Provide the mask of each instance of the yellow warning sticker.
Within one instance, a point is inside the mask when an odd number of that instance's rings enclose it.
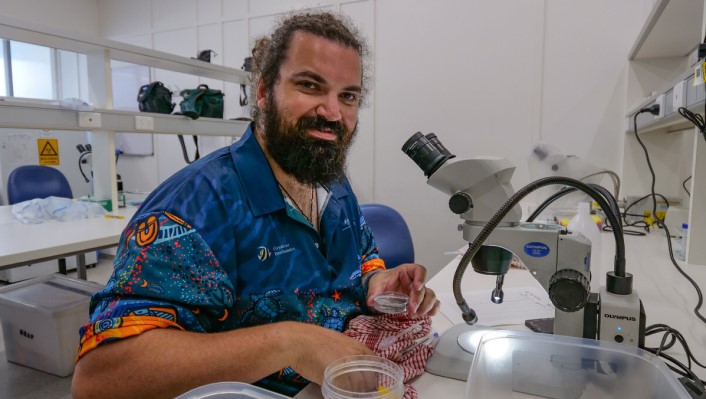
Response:
[[[59,159],[59,152],[58,139],[38,139],[38,145],[39,165],[51,165],[55,166],[60,164]]]

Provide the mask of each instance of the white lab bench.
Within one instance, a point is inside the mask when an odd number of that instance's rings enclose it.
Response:
[[[105,218],[101,217],[68,221],[49,220],[38,224],[24,224],[18,221],[11,212],[12,205],[0,206],[0,271],[32,263],[74,255],[80,255],[84,253],[110,247],[117,245],[120,235],[137,208],[119,208],[116,218]],[[79,261],[77,267],[79,278],[86,279],[85,262]]]

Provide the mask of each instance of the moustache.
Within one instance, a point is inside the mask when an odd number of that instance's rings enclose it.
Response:
[[[305,117],[300,118],[297,124],[299,129],[303,130],[307,129],[326,130],[330,130],[335,133],[338,137],[342,137],[346,134],[346,130],[343,124],[339,122],[335,121],[329,121],[324,118],[320,116]]]

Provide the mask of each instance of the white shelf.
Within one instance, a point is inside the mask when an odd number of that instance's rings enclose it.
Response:
[[[669,133],[680,132],[695,127],[692,123],[683,117],[677,112],[675,112],[661,118],[656,118],[648,113],[641,114],[646,118],[651,118],[652,120],[641,123],[639,116],[638,118],[638,130],[641,135],[649,133]],[[703,101],[692,106],[686,108],[695,113],[703,112]],[[634,113],[627,117],[629,124],[626,129],[626,133],[634,133],[634,126],[633,121]]]
[[[655,4],[629,54],[629,60],[676,57],[686,57],[698,47],[701,30],[704,4],[702,0],[658,0]]]
[[[704,0],[657,0],[629,54],[630,64],[628,78],[627,104],[633,108],[626,111],[626,122],[624,138],[622,180],[624,184],[623,195],[643,195],[650,192],[651,179],[646,167],[644,155],[634,136],[633,118],[640,110],[653,104],[662,96],[663,117],[656,117],[647,112],[637,115],[638,132],[645,145],[650,148],[650,155],[657,178],[656,191],[669,196],[676,193],[689,203],[689,245],[687,251],[687,262],[694,265],[706,265],[706,246],[697,244],[706,241],[706,173],[701,164],[706,157],[706,142],[694,126],[673,109],[673,92],[675,86],[684,87],[685,107],[695,113],[703,114],[705,97],[704,86],[692,86],[695,60],[695,50],[703,39]],[[690,173],[691,177],[690,197],[679,186]],[[683,134],[669,134],[674,132],[683,132]],[[687,163],[691,155],[691,166]]]
[[[20,21],[0,15],[0,38],[28,43],[86,54],[89,91],[88,101],[97,108],[91,111],[92,124],[79,123],[81,111],[62,109],[57,105],[40,102],[16,102],[12,100],[0,101],[0,127],[33,129],[88,131],[94,154],[100,155],[93,157],[93,194],[98,198],[112,201],[113,209],[117,209],[117,189],[115,159],[115,132],[170,134],[240,136],[246,127],[245,122],[206,118],[194,120],[181,116],[116,111],[112,109],[113,91],[111,73],[111,59],[239,84],[249,84],[249,73],[239,69],[228,68],[206,62],[96,37],[91,37],[50,27],[41,26],[28,21]],[[136,128],[138,116],[142,127],[149,126],[150,130]]]
[[[87,36],[54,28],[41,26],[25,21],[20,21],[0,15],[0,38],[19,41],[86,54],[98,53],[106,51],[105,57],[116,60],[210,78],[229,82],[247,84],[249,83],[249,73],[238,69],[229,68],[193,59],[176,56],[172,54],[100,38]]]
[[[54,130],[82,131],[101,130],[124,133],[184,134],[189,135],[241,136],[249,122],[207,118],[201,118],[193,120],[185,116],[100,109],[96,109],[89,111],[79,111],[64,109],[59,106],[27,102],[13,102],[5,100],[0,102],[0,125],[9,128]],[[88,112],[100,114],[101,126],[95,129],[79,126],[79,112]],[[136,117],[145,117],[152,118],[154,129],[148,130],[136,128]]]

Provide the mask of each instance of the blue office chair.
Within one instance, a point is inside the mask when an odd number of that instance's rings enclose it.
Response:
[[[361,210],[366,222],[370,227],[377,244],[380,256],[385,262],[387,268],[393,268],[401,264],[414,262],[414,251],[412,238],[408,227],[402,216],[394,209],[386,205],[373,203],[369,204],[360,204]]]
[[[8,178],[7,194],[9,204],[13,204],[37,198],[45,198],[51,196],[73,198],[72,191],[68,181],[61,171],[52,167],[35,165],[26,165],[18,167],[11,172]]]
[[[52,167],[35,165],[26,165],[18,167],[11,172],[8,178],[7,188],[8,201],[10,205],[37,198],[43,199],[51,196],[69,198],[73,198],[72,191],[68,181],[61,171]],[[58,261],[60,273],[66,275],[67,273],[66,259],[61,257]]]

